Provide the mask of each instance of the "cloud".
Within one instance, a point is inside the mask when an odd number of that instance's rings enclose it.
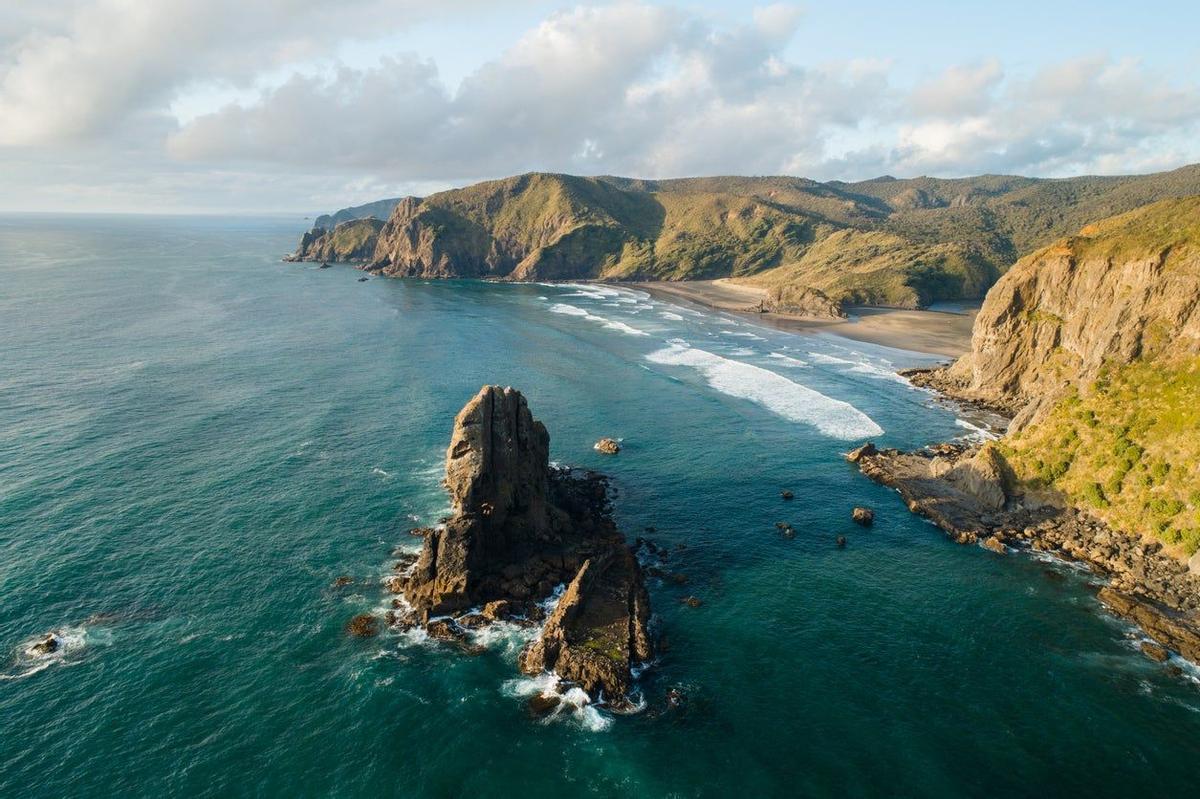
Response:
[[[949,175],[995,172],[1047,175],[1162,169],[1200,158],[1200,84],[1188,75],[1167,76],[1135,60],[1095,54],[1018,69],[995,58],[944,64],[936,74],[916,82],[901,79],[903,66],[869,57],[833,62],[807,61],[806,16],[797,6],[783,3],[742,10],[740,21],[671,5],[631,2],[579,5],[544,16],[480,63],[467,65],[464,78],[447,81],[439,66],[464,76],[463,64],[403,51],[350,64],[336,60],[351,47],[374,41],[381,53],[395,31],[440,14],[430,25],[453,31],[479,22],[464,9],[492,9],[485,0],[64,0],[30,7],[0,19],[0,180],[41,182],[80,197],[101,197],[107,188],[134,203],[138,184],[153,187],[155,203],[222,205],[222,184],[241,201],[275,206],[375,199],[373,195],[423,190],[532,170],[644,176],[781,173],[852,180],[887,173]]]
[[[5,18],[0,34],[0,146],[26,146],[87,139],[105,135],[125,117],[149,111],[165,114],[169,99],[195,82],[220,82],[245,86],[263,71],[330,52],[345,36],[374,36],[382,29],[423,19],[430,4],[413,1],[369,0],[340,4],[319,0],[94,0],[67,0]],[[438,14],[484,3],[451,0],[438,4]]]
[[[791,7],[776,5],[758,11],[749,23],[729,29],[714,29],[687,12],[629,3],[558,13],[526,34],[499,58],[481,66],[452,95],[438,82],[433,65],[406,56],[363,70],[342,69],[325,78],[296,78],[246,104],[234,104],[196,119],[170,138],[170,152],[182,159],[241,159],[358,166],[413,178],[464,178],[534,169],[649,174],[677,174],[719,171],[778,171],[802,154],[819,159],[822,139],[838,126],[853,125],[877,106],[886,83],[879,72],[846,66],[807,70],[786,63],[782,55],[800,19]]]

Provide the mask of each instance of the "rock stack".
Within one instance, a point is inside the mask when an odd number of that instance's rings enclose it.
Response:
[[[478,626],[472,608],[507,607],[534,611],[534,604],[548,599],[559,584],[567,587],[540,634],[521,655],[520,666],[527,674],[548,670],[617,706],[622,703],[632,684],[631,666],[653,657],[648,627],[650,609],[641,567],[612,520],[605,477],[549,467],[549,433],[534,419],[522,394],[514,389],[487,385],[458,413],[447,454],[446,481],[454,512],[443,528],[427,532],[420,556],[410,572],[390,583],[414,610],[398,624],[448,626]]]

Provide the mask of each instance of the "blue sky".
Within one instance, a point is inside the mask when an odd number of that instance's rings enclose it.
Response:
[[[384,196],[429,191],[533,169],[659,177],[724,173],[778,173],[854,181],[882,174],[955,176],[997,171],[1045,176],[1154,171],[1200,160],[1200,48],[1195,44],[1200,4],[1175,2],[842,3],[610,2],[595,3],[368,0],[339,4],[309,0],[158,0],[61,0],[47,8],[26,5],[0,19],[0,174],[6,188],[0,210],[316,212]]]

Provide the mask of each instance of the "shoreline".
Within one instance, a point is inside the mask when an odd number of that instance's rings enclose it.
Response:
[[[803,334],[830,333],[846,339],[947,358],[956,358],[970,350],[971,334],[977,306],[963,313],[860,306],[849,306],[847,319],[821,318],[774,312],[759,312],[751,309],[768,295],[765,289],[720,278],[706,281],[653,281],[621,282],[617,284],[645,291],[658,298],[693,304],[706,309],[736,314],[784,331]]]
[[[1097,592],[1096,599],[1110,613],[1133,625],[1144,637],[1138,642],[1141,653],[1177,676],[1183,672],[1175,658],[1200,666],[1200,577],[1189,572],[1188,566],[1169,554],[1162,544],[1108,526],[1079,507],[1057,504],[1052,497],[1017,492],[1009,483],[1003,463],[983,445],[935,444],[909,452],[888,449],[878,450],[869,443],[845,455],[865,476],[898,492],[910,512],[928,519],[957,544],[978,545],[1001,557],[1012,552],[1041,552],[1071,563],[1080,563],[1107,582]]]

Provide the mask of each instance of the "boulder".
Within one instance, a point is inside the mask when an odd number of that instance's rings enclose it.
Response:
[[[1140,645],[1140,650],[1145,656],[1154,661],[1159,663],[1166,662],[1170,656],[1169,650],[1162,646],[1152,641],[1143,641]]]
[[[531,717],[536,718],[543,718],[549,715],[559,707],[561,701],[558,696],[551,694],[537,694],[530,698],[527,703],[527,709]]]
[[[986,508],[998,509],[1003,507],[1007,499],[1006,485],[1011,485],[1008,466],[995,446],[983,446],[974,456],[961,460],[952,468],[945,472],[944,477],[957,488],[975,498]]]
[[[781,498],[785,500],[793,500],[794,496],[793,492],[789,490],[783,490],[780,494]]]
[[[61,641],[55,633],[47,633],[45,636],[30,646],[27,651],[30,655],[41,656],[52,654],[61,648]]]
[[[347,625],[346,629],[349,634],[356,637],[372,637],[377,635],[380,631],[380,623],[378,618],[373,615],[368,613],[355,615]]]
[[[862,507],[855,507],[852,512],[852,517],[853,521],[862,526],[872,526],[875,515],[873,509]]]
[[[998,554],[1007,554],[1007,548],[1001,539],[997,535],[992,535],[981,542],[981,547]]]
[[[858,463],[864,458],[877,454],[877,448],[872,442],[868,442],[852,450],[845,456],[848,461],[852,463]]]
[[[839,535],[836,539],[836,546],[839,548],[844,548],[847,544],[847,538],[843,535]]]
[[[621,448],[619,442],[612,438],[606,438],[599,439],[595,444],[594,449],[601,453],[614,455],[619,453]]]

